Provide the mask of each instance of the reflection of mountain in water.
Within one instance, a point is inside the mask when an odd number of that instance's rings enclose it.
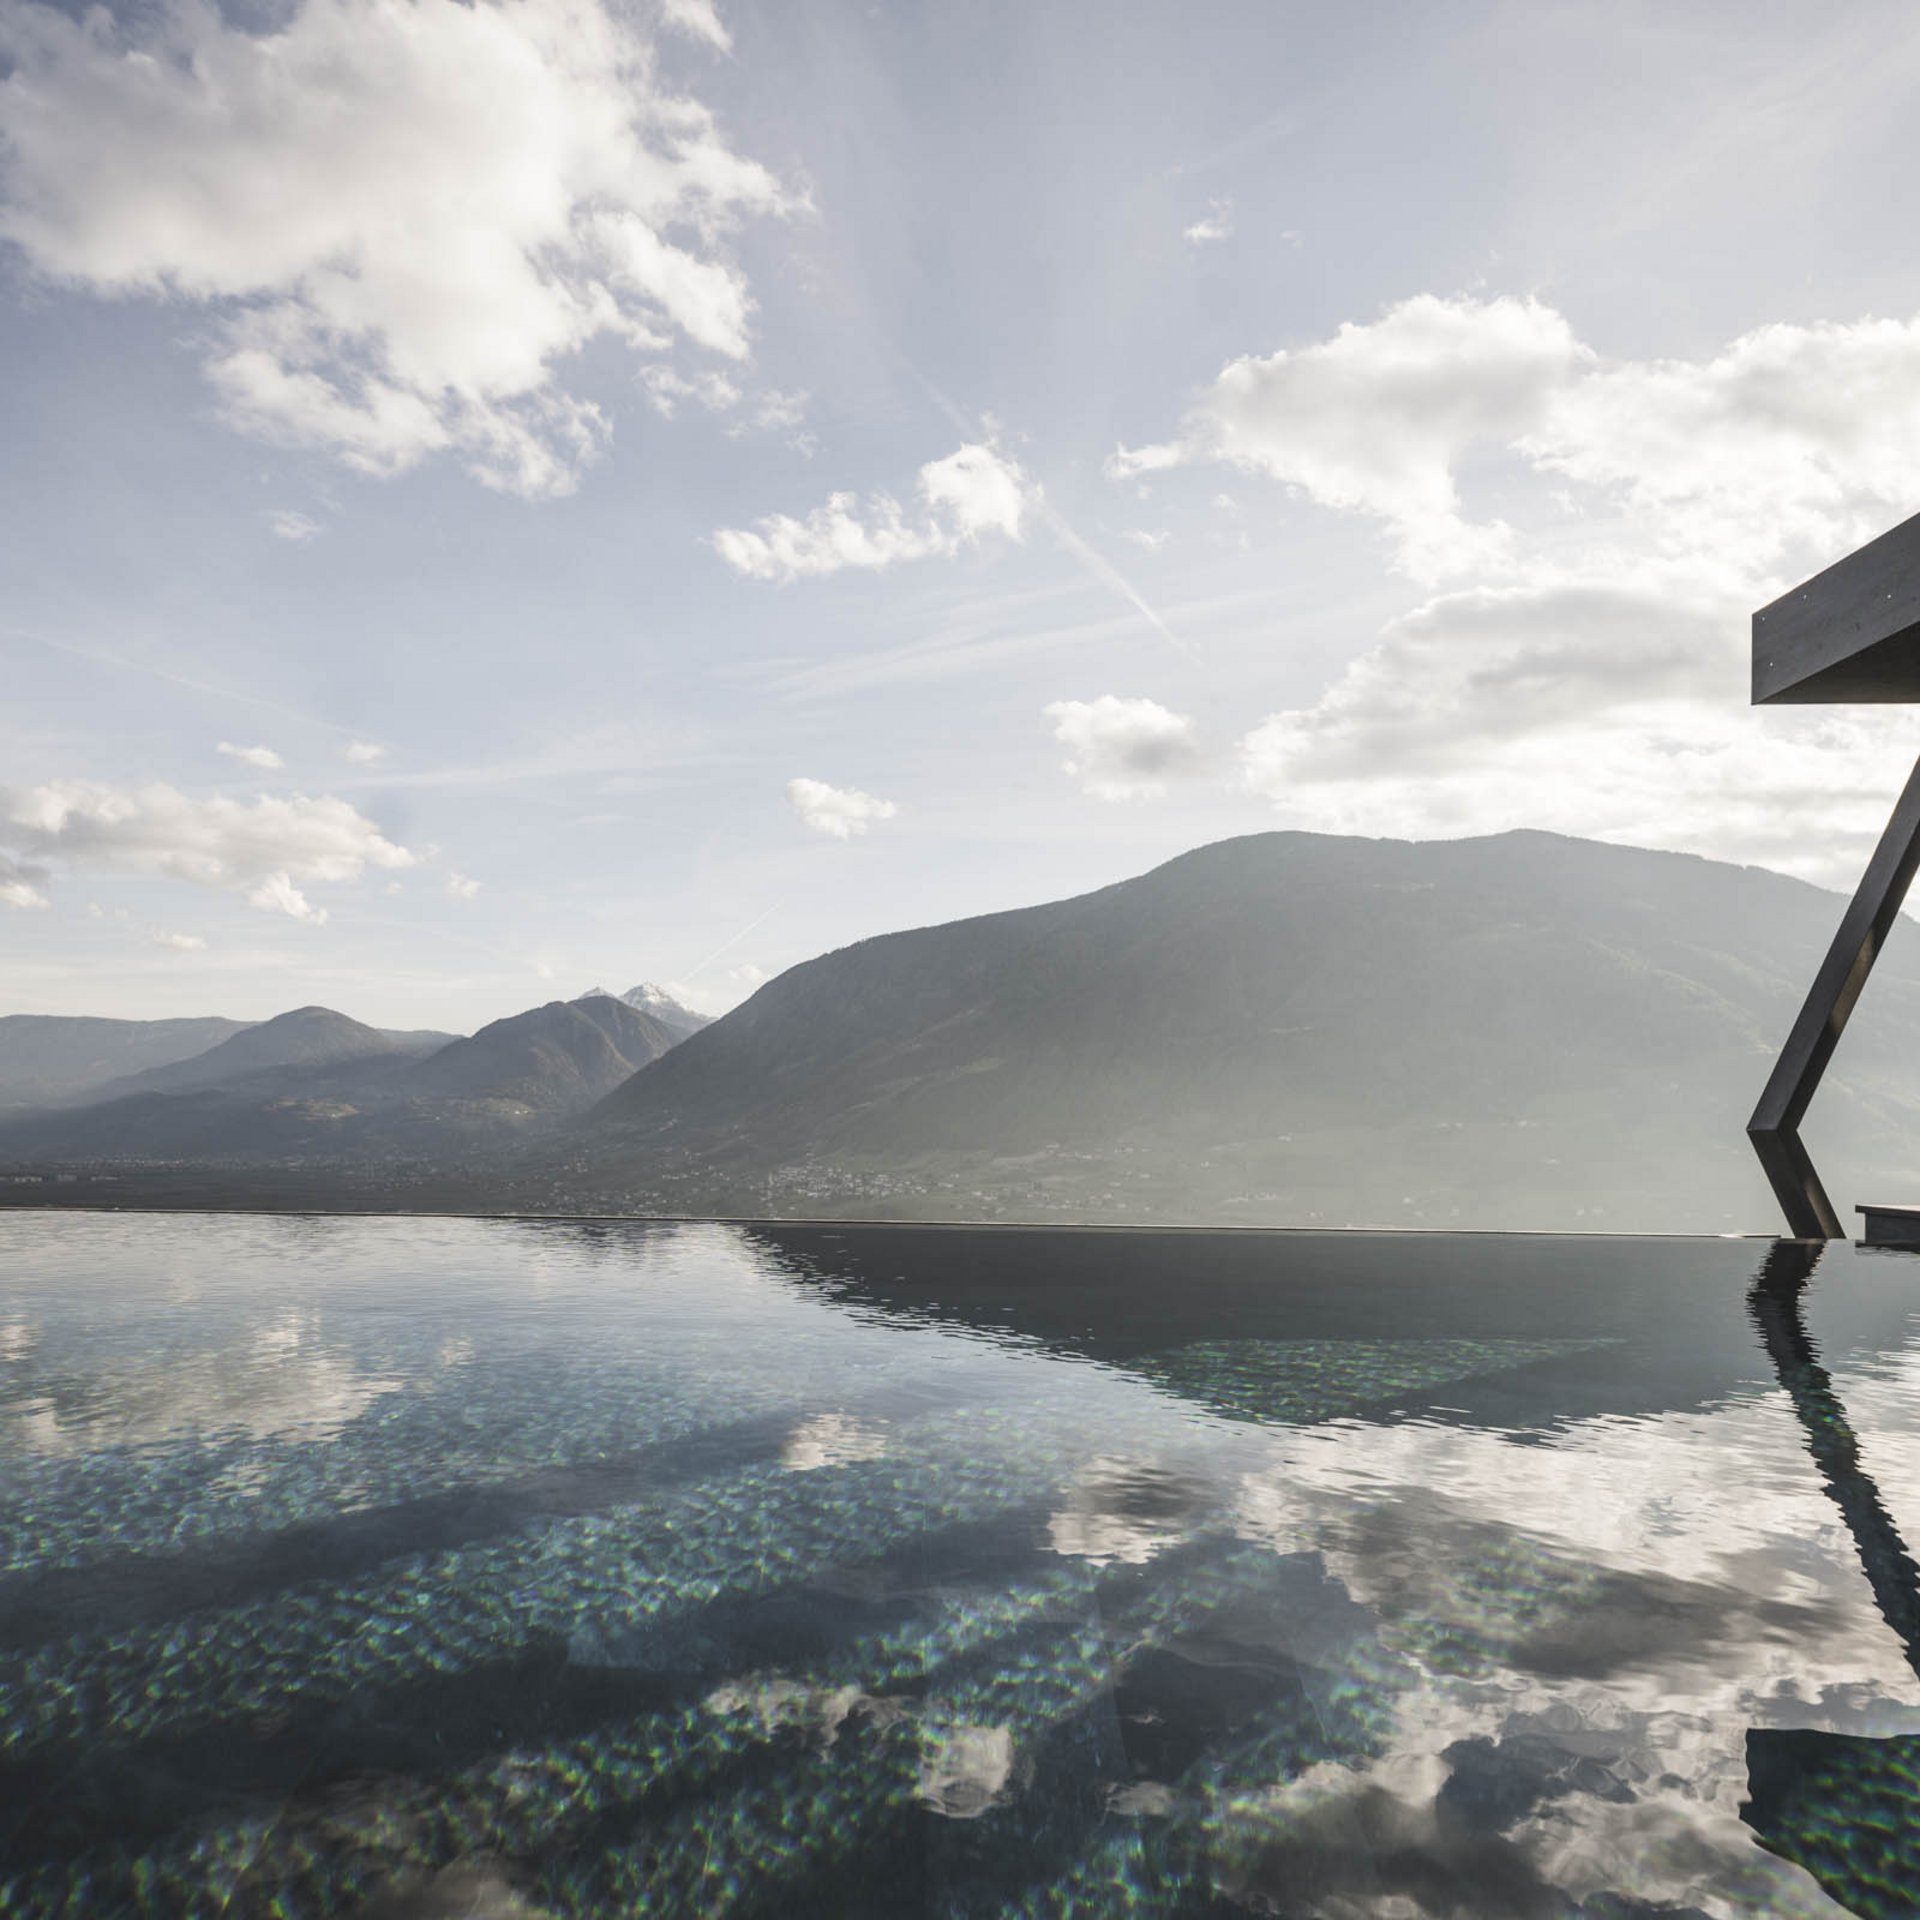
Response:
[[[1544,1341],[1444,1340],[1408,1341],[1202,1341],[1133,1360],[1132,1369],[1172,1391],[1233,1419],[1297,1424],[1376,1407],[1532,1363],[1563,1358],[1601,1343],[1595,1340]]]
[[[1741,1297],[1768,1242],[1592,1238],[928,1227],[806,1227],[774,1222],[744,1230],[787,1274],[858,1314],[916,1325],[955,1327],[1126,1368],[1229,1416],[1298,1421],[1428,1400],[1444,1384],[1446,1404],[1433,1417],[1498,1426],[1707,1406],[1774,1378],[1768,1360],[1728,1301]],[[1834,1349],[1881,1352],[1904,1342],[1914,1299],[1905,1269],[1896,1262],[1861,1262],[1825,1310]]]

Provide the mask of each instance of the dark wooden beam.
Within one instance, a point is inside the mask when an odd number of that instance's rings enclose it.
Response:
[[[1920,516],[1915,516],[1850,554],[1752,615],[1752,699],[1755,704],[1884,703],[1920,700]]]
[[[1920,865],[1920,762],[1916,762],[1792,1029],[1746,1130],[1795,1237],[1821,1239],[1844,1238],[1844,1229],[1799,1138],[1798,1129]]]

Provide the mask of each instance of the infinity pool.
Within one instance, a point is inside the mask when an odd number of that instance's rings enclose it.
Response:
[[[550,1222],[0,1213],[0,1914],[37,1916],[1216,1915],[1450,1920],[1920,1913],[1920,1523],[1920,1258],[1749,1241],[619,1225]]]

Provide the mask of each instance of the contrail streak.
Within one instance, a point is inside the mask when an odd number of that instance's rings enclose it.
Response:
[[[729,951],[754,930],[782,909],[784,902],[778,902],[739,930],[695,965],[685,977],[690,980],[695,978],[710,965]]]
[[[1044,497],[1036,499],[1037,511],[1054,535],[1092,578],[1116,592],[1129,602],[1167,643],[1189,658],[1199,658],[1196,650],[1172,631],[1158,613],[1116,567],[1086,541]]]
[[[0,638],[28,642],[96,666],[139,673],[212,698],[238,702],[350,738],[390,745],[375,734],[328,720],[245,690],[209,683],[141,661],[79,646],[25,628],[0,628]]]
[[[1192,660],[1199,657],[1195,649],[1174,634],[1156,610],[1110,560],[1090,545],[1036,486],[1031,500],[1040,519],[1092,580],[1125,599],[1169,645]],[[971,420],[915,368],[914,377],[957,431],[969,436],[981,430],[978,423]]]

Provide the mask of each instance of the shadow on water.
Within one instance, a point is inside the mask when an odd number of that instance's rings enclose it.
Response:
[[[1814,1730],[1752,1729],[1747,1736],[1749,1799],[1740,1812],[1770,1850],[1808,1870],[1828,1894],[1863,1920],[1909,1920],[1920,1915],[1920,1738],[1871,1738]],[[1805,1294],[1824,1245],[1801,1241],[1776,1244],[1749,1292],[1750,1314],[1802,1426],[1825,1491],[1844,1518],[1878,1611],[1902,1645],[1908,1664],[1920,1675],[1920,1573],[1868,1471],[1841,1400],[1805,1323]]]

